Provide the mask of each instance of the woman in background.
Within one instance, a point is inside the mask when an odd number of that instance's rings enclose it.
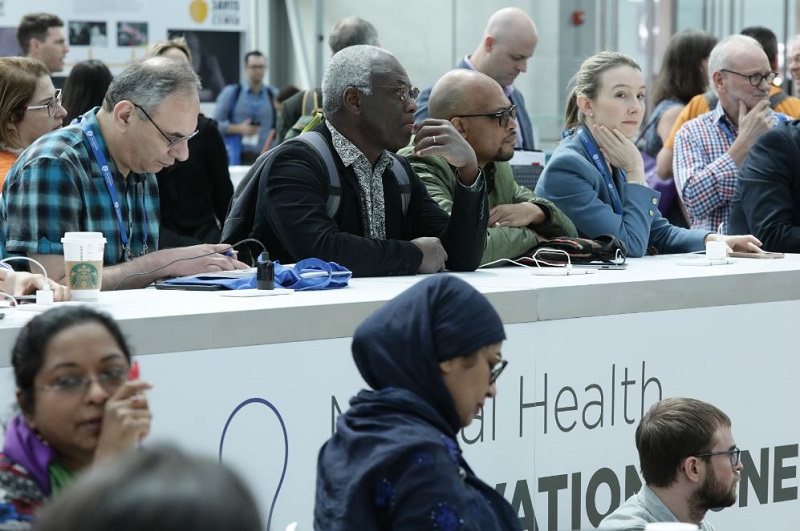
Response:
[[[650,126],[645,134],[645,151],[654,157],[658,154],[682,108],[695,96],[704,92],[708,87],[708,59],[711,51],[717,42],[717,37],[705,32],[691,29],[681,31],[671,37],[663,57],[661,68],[654,83],[652,102],[654,107],[650,114],[648,126]]]
[[[116,322],[110,317],[87,306],[56,307],[35,317],[21,330],[11,353],[19,412],[7,425],[0,462],[0,529],[26,529],[33,520],[35,510],[60,489],[70,483],[75,475],[102,461],[132,450],[149,433],[151,416],[144,392],[152,387],[146,382],[128,379],[132,354]]]
[[[519,517],[503,497],[477,477],[463,458],[456,434],[481,411],[486,400],[496,395],[495,382],[507,364],[500,353],[505,334],[500,317],[486,298],[467,283],[449,274],[431,276],[405,291],[366,319],[354,333],[352,348],[355,365],[372,390],[363,390],[350,400],[350,408],[337,418],[337,430],[319,452],[313,528],[327,531],[397,529],[513,530],[521,529]]]
[[[695,96],[704,92],[708,87],[708,59],[711,51],[717,42],[716,37],[706,32],[691,29],[682,31],[672,36],[662,59],[662,64],[654,85],[652,102],[654,106],[645,129],[643,151],[655,159],[669,135],[673,125],[684,106]],[[664,207],[665,216],[673,225],[688,228],[689,224],[673,181],[670,177],[664,184],[673,199],[669,205]],[[656,174],[672,175],[672,157],[662,158],[657,164],[669,164],[669,171],[663,170]]]
[[[157,173],[160,199],[161,223],[159,246],[163,248],[190,246],[202,243],[219,243],[222,227],[233,192],[233,186],[229,175],[227,154],[224,142],[215,121],[200,114],[197,127],[198,134],[189,140],[189,158],[184,161],[179,161]],[[147,51],[147,56],[160,56],[191,63],[191,54],[185,38],[180,37],[155,43]]]
[[[68,111],[63,125],[69,125],[74,119],[93,108],[102,104],[104,97],[113,77],[109,69],[102,61],[93,59],[80,62],[73,67],[63,86],[63,96],[64,106]]]
[[[19,153],[43,135],[61,127],[63,118],[67,113],[62,104],[61,91],[54,88],[47,67],[40,61],[25,57],[0,57],[0,190],[8,172],[16,161]]]
[[[640,257],[646,254],[692,252],[704,249],[706,240],[715,239],[726,242],[732,250],[752,252],[759,250],[761,243],[752,236],[727,236],[712,234],[706,231],[685,229],[671,225],[656,208],[660,193],[648,187],[645,181],[643,160],[640,152],[631,140],[638,133],[644,114],[645,86],[640,67],[632,58],[618,52],[604,51],[586,59],[573,79],[573,87],[567,102],[564,138],[555,150],[540,178],[535,191],[536,195],[552,200],[573,222],[582,237],[592,238],[606,234],[614,235],[625,243],[629,257]]]

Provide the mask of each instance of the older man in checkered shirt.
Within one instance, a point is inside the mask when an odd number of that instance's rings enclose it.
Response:
[[[733,35],[721,41],[711,52],[708,65],[711,81],[719,96],[719,102],[714,109],[684,124],[676,135],[673,161],[676,185],[688,213],[691,227],[726,233],[730,212],[730,202],[736,192],[738,173],[750,149],[762,134],[779,122],[787,120],[786,116],[772,111],[769,106],[769,91],[776,74],[771,71],[769,60],[760,44],[749,36]]]

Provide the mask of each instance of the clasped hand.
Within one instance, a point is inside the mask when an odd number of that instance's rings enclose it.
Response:
[[[471,185],[478,173],[477,159],[473,149],[466,140],[455,128],[450,121],[428,118],[417,125],[414,140],[414,155],[421,156],[441,156],[446,159],[449,164],[459,169],[460,176],[472,182],[462,182],[462,184]]]
[[[547,215],[538,205],[528,202],[521,202],[523,203],[498,205],[491,209],[489,214],[488,227],[526,227],[532,225],[538,225],[547,222]]]

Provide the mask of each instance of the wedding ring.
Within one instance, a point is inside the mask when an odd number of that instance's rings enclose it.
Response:
[[[432,137],[433,141],[433,144],[436,145],[437,145],[436,136],[434,136]]]

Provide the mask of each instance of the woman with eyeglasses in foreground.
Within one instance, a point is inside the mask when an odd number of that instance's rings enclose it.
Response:
[[[24,529],[32,523],[36,509],[70,482],[75,475],[96,463],[134,449],[149,433],[151,416],[144,392],[152,387],[148,382],[128,379],[131,364],[130,349],[117,324],[111,317],[85,306],[68,306],[55,308],[32,319],[20,332],[11,354],[19,413],[7,424],[3,449],[0,459],[0,529]]]
[[[484,295],[453,275],[439,274],[423,280],[383,306],[359,326],[354,335],[352,349],[357,368],[372,390],[363,390],[350,400],[350,408],[338,418],[335,435],[319,451],[314,528],[319,530],[454,529],[450,524],[460,521],[460,530],[521,530],[517,514],[500,494],[477,477],[463,458],[457,439],[458,431],[472,422],[487,398],[496,396],[495,381],[506,364],[499,351],[506,334],[499,316]]]
[[[642,155],[631,140],[638,132],[644,116],[645,86],[640,66],[631,58],[618,52],[603,51],[585,60],[573,79],[573,88],[567,102],[564,138],[554,151],[537,184],[534,194],[551,200],[573,221],[581,236],[591,238],[607,234],[614,235],[626,244],[628,257],[640,257],[646,254],[691,252],[703,250],[707,240],[724,241],[732,251],[757,252],[762,244],[753,236],[729,236],[714,234],[708,231],[684,229],[670,224],[657,210],[659,193],[646,185]]]
[[[41,136],[62,126],[62,120],[68,113],[61,105],[61,91],[54,88],[47,68],[41,61],[25,57],[0,57],[0,190],[10,168],[15,163],[19,153]]]

